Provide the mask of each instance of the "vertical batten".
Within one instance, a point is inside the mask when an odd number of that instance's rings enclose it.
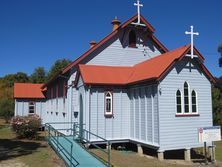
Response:
[[[123,129],[122,125],[123,121],[123,116],[122,103],[122,97],[123,99],[122,94],[122,89],[120,92],[120,114],[121,118],[120,122],[121,120],[120,128],[121,126],[120,131],[120,138],[124,137],[122,136],[123,132],[122,134],[123,130],[122,127]]]
[[[87,106],[86,103],[87,105],[86,98],[86,89],[84,89],[84,98],[83,96],[84,102],[83,102],[85,105],[83,108],[83,111],[84,115],[83,113],[84,118],[83,123],[84,124],[86,124],[86,121],[87,120],[86,115],[87,111],[86,110],[86,106]],[[85,125],[85,129],[86,127],[86,125]],[[84,128],[84,125],[83,126]]]
[[[136,89],[132,89],[134,90],[134,135],[133,137],[135,140],[136,136],[136,117],[135,119],[136,115]]]
[[[141,140],[142,136],[141,129],[141,123],[142,125],[141,120],[141,90],[142,89],[138,88],[138,104],[139,102],[138,109],[138,117],[139,117],[138,121],[139,123],[138,122],[139,125],[138,129],[139,127],[139,138],[137,139]]]
[[[98,102],[98,98],[99,100],[98,94],[98,90],[96,90],[96,94],[97,98],[96,103],[97,109],[97,113],[96,126],[96,135],[98,135],[98,127],[99,129],[98,124],[99,119],[98,121],[99,110],[98,105],[99,107]]]
[[[146,94],[147,90],[147,87],[145,87],[144,91],[145,105],[145,138],[146,142],[148,142],[147,131],[148,130],[147,125],[148,127],[147,120],[148,111],[147,102],[147,92]]]
[[[152,143],[154,143],[154,101],[153,92],[153,88],[151,85],[151,95],[150,93],[151,97],[151,101],[152,115]]]
[[[160,146],[160,115],[158,114],[160,114],[159,110],[159,106],[160,104],[159,99],[161,94],[160,90],[161,91],[160,89],[161,87],[159,83],[157,86],[157,111],[158,115],[157,113],[158,117],[158,143]]]
[[[131,102],[130,112],[131,110],[130,115],[131,119],[130,120],[130,137],[133,138],[134,134],[134,92],[132,88],[130,91],[131,100],[130,104]]]
[[[14,111],[15,110],[14,116],[17,116],[17,106],[18,108],[17,104],[18,106],[17,101],[15,98],[14,102],[15,100],[14,104],[15,103]]]
[[[22,115],[24,115],[24,102],[22,102]]]

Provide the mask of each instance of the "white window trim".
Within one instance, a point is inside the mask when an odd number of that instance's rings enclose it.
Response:
[[[192,112],[192,108],[191,110],[192,114],[199,114],[198,100],[198,96],[197,91],[193,89],[191,92],[191,109],[192,107],[192,92],[194,91],[196,94],[196,112]]]
[[[183,94],[180,89],[178,89],[177,88],[175,95],[175,102],[176,106],[175,104],[176,108],[176,114],[179,115],[183,114]],[[180,91],[181,97],[181,113],[177,113],[177,91],[179,90]]]
[[[113,114],[113,96],[112,92],[108,91],[106,91],[104,95],[105,95],[105,96],[104,100],[105,98],[105,103],[104,107],[105,111],[105,116],[112,116]],[[112,112],[107,112],[106,109],[106,100],[109,99],[110,99],[111,107],[110,105],[111,111]],[[107,94],[110,94],[110,97],[107,97]]]
[[[36,103],[33,101],[29,101],[31,102],[28,102],[28,114],[35,114],[36,112]],[[32,113],[30,113],[30,108],[29,107],[32,106],[34,107],[34,112]],[[30,105],[30,103],[33,103],[33,105]]]
[[[198,97],[197,91],[194,89],[193,88],[191,92],[190,90],[191,90],[189,82],[185,81],[183,83],[182,91],[183,90],[182,92],[180,89],[180,88],[177,89],[175,93],[175,106],[176,116],[191,115],[191,116],[194,115],[199,115]],[[188,100],[189,104],[189,113],[185,113],[184,95],[184,86],[185,82],[188,84],[188,94],[189,102]],[[176,92],[177,94],[177,90],[179,90],[181,93],[181,98],[182,102],[181,103],[182,111],[181,113],[177,113],[177,99],[176,99],[177,97]],[[192,110],[192,91],[195,91],[196,95],[196,106],[197,112],[193,113]]]
[[[188,82],[186,80],[183,85],[183,114],[190,114],[191,112],[191,108],[190,103],[191,105],[190,91],[190,86]],[[188,104],[189,112],[187,113],[185,113],[185,101],[184,97],[185,99],[184,85],[186,82],[188,86]]]

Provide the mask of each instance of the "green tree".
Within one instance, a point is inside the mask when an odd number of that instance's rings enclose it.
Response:
[[[46,80],[46,72],[44,68],[45,67],[39,67],[35,68],[35,69],[33,73],[32,73],[30,77],[30,81],[33,83],[44,83]]]
[[[65,67],[71,62],[70,60],[66,59],[62,59],[58,60],[53,64],[48,73],[48,75],[47,79],[49,80],[50,79]]]
[[[0,116],[4,118],[7,123],[8,123],[11,118],[12,116],[13,118],[14,112],[14,101],[11,99],[4,98],[0,99]]]
[[[222,98],[220,89],[216,88],[213,88],[212,91],[213,108],[213,119],[214,125],[221,125],[222,127]]]
[[[221,43],[218,47],[218,52],[222,54],[222,45]]]
[[[29,78],[27,74],[22,72],[18,72],[15,74],[9,74],[4,77],[3,77],[2,81],[3,87],[13,87],[13,86],[15,82],[22,82],[20,83],[25,82],[29,82]]]

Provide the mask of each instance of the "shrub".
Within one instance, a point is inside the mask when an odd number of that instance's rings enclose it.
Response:
[[[41,120],[39,116],[34,114],[35,115],[25,116],[17,116],[13,118],[12,117],[11,124],[12,128],[15,132],[19,138],[26,138],[30,139],[37,138],[39,127],[40,129],[41,124]]]

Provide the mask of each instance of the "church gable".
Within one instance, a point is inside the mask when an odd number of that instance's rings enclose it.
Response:
[[[137,21],[136,17],[132,22],[127,24],[129,25],[122,24],[126,26],[121,26],[118,28],[118,32],[113,38],[108,41],[102,46],[88,56],[88,60],[86,60],[86,64],[95,65],[121,66],[132,66],[148,59],[152,58],[165,52],[165,49],[160,47],[159,44],[154,40],[153,36],[154,30],[150,25],[144,26],[146,27],[140,26],[136,26],[131,23],[137,22]],[[143,22],[141,23],[145,25]]]
[[[131,18],[116,28],[107,36],[92,47],[86,52],[81,56],[71,63],[63,70],[63,74],[67,72],[74,67],[80,63],[83,64],[105,65],[113,65],[117,66],[122,65],[133,65],[152,57],[168,51],[154,35],[154,29],[145,19],[142,15],[140,15],[141,19],[141,23],[144,23],[145,27],[143,26],[138,26],[131,24],[137,21],[138,15],[136,15]],[[129,33],[133,30],[135,33],[136,40],[135,38],[136,44],[134,48],[129,41]]]
[[[66,74],[70,75],[75,74],[79,64],[99,65],[112,66],[132,66],[141,62],[147,60],[163,53],[167,52],[168,50],[154,35],[155,30],[142,15],[135,15],[125,22],[119,25],[113,27],[113,31],[107,36],[97,43],[93,44],[88,51],[72,62],[67,66],[57,75],[42,87],[46,87],[52,83],[60,75],[66,75]],[[138,16],[140,17],[141,25],[135,25],[138,21]]]
[[[171,67],[170,67],[164,72],[163,73],[159,80],[161,81],[164,80],[165,76],[169,78],[171,74],[169,73],[175,73],[175,76],[173,77],[179,77],[185,73],[185,76],[190,77],[188,78],[192,79],[196,77],[196,75],[201,75],[202,77],[210,82],[214,83],[216,82],[215,79],[205,66],[203,64],[205,59],[195,47],[193,48],[194,50],[193,57],[192,59],[191,51],[191,47],[189,44],[189,47],[187,51],[176,61],[172,65]],[[172,79],[173,81],[173,78]]]
[[[146,60],[154,57],[161,54],[162,52],[156,45],[152,39],[148,36],[147,32],[144,32],[134,27],[129,26],[124,29],[119,31],[117,35],[112,39],[91,54],[89,55],[88,60],[86,58],[86,64],[95,65],[120,66],[132,66]]]

